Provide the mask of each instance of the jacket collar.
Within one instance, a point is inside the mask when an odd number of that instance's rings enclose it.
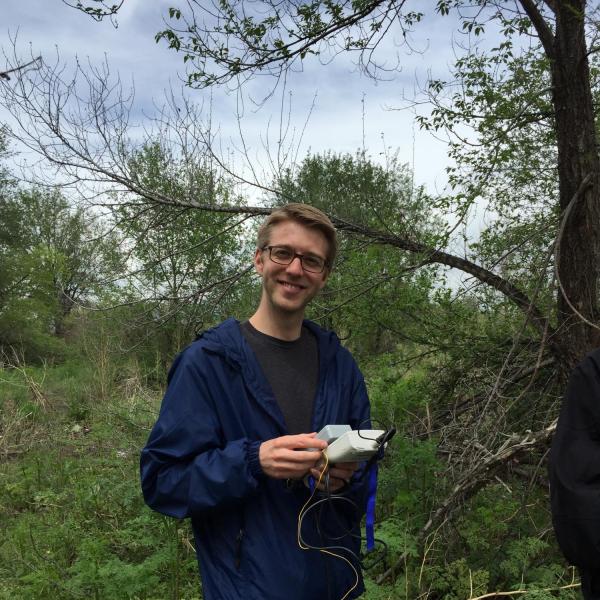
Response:
[[[254,396],[267,412],[277,423],[283,434],[286,430],[283,415],[254,353],[241,332],[239,321],[231,318],[213,328],[208,330],[201,335],[203,345],[206,350],[222,356],[232,367],[241,372],[245,382]],[[303,324],[316,336],[319,350],[319,379],[315,401],[315,410],[319,401],[319,395],[328,365],[335,356],[340,346],[340,341],[335,333],[324,330],[315,323],[309,320],[304,320]]]

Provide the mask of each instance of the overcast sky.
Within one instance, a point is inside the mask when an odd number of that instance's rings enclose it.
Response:
[[[414,97],[417,81],[424,82],[429,71],[443,78],[452,59],[451,41],[454,27],[450,20],[434,16],[418,26],[421,32],[414,45],[424,53],[410,52],[398,45],[399,35],[387,37],[384,52],[397,53],[404,66],[390,81],[376,82],[359,73],[347,57],[336,59],[326,67],[313,60],[307,61],[303,72],[289,76],[286,98],[292,97],[291,124],[297,135],[303,128],[314,99],[314,107],[304,133],[299,155],[327,150],[353,153],[364,146],[372,157],[382,161],[384,147],[399,152],[400,160],[414,166],[416,184],[425,184],[431,192],[440,191],[445,184],[446,146],[415,126],[412,110],[390,110],[406,106],[401,99]],[[10,37],[17,36],[17,48],[24,54],[32,53],[50,57],[58,50],[63,60],[72,64],[76,56],[97,64],[105,57],[112,70],[118,72],[124,82],[134,81],[137,115],[152,114],[155,104],[161,104],[165,89],[182,87],[184,65],[181,56],[154,41],[154,36],[163,26],[168,7],[177,4],[177,0],[126,0],[117,18],[118,28],[108,20],[98,23],[78,11],[68,7],[60,0],[3,0],[4,48],[10,44]],[[277,94],[258,111],[247,101],[242,123],[243,133],[252,155],[260,157],[269,122],[273,134],[280,115],[281,95]],[[215,88],[212,92],[213,121],[217,123],[226,146],[239,146],[235,122],[236,95]],[[258,98],[268,83],[262,80],[245,89],[247,94]],[[190,98],[199,104],[207,99],[207,92],[187,91]]]

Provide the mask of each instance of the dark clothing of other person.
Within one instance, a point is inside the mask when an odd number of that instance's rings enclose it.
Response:
[[[581,575],[583,596],[587,600],[600,600],[600,348],[588,354],[573,371],[569,380],[550,454],[549,467],[553,524],[559,545],[568,561],[578,567]]]
[[[600,600],[600,572],[596,571],[588,571],[584,569],[580,569],[582,594],[585,600]]]

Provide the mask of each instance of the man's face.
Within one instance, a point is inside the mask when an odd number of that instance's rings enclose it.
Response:
[[[262,277],[263,281],[263,296],[275,309],[289,313],[303,312],[310,300],[324,287],[328,274],[327,268],[321,273],[315,273],[304,270],[298,256],[288,265],[277,264],[270,259],[268,250],[257,250],[255,256],[255,268]],[[328,250],[328,242],[321,232],[306,227],[293,221],[285,221],[272,227],[268,246],[285,246],[300,254],[310,254],[326,259]]]

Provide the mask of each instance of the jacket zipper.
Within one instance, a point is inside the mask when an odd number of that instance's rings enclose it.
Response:
[[[244,536],[244,529],[241,527],[236,537],[236,545],[235,562],[235,566],[238,571],[240,569],[242,553],[242,544]]]

